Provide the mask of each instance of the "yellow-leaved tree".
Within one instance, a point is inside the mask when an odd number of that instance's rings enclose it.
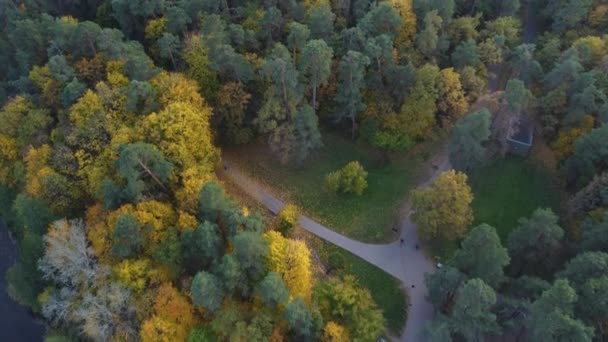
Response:
[[[390,0],[392,5],[400,15],[402,20],[401,26],[395,38],[395,46],[401,57],[406,50],[411,47],[414,41],[416,33],[416,15],[413,9],[412,0]]]
[[[42,196],[44,177],[54,174],[54,170],[48,166],[51,150],[48,145],[43,145],[38,148],[33,148],[29,150],[25,158],[26,166],[26,189],[27,193],[34,197],[40,198]]]
[[[169,204],[153,200],[149,200],[138,203],[135,207],[131,204],[126,204],[111,212],[105,214],[101,205],[98,204],[88,209],[86,215],[86,222],[89,228],[86,235],[89,239],[97,257],[103,260],[107,260],[112,246],[112,239],[118,218],[124,215],[130,215],[136,219],[139,224],[145,227],[145,251],[147,255],[151,255],[153,251],[166,236],[168,228],[174,226],[177,221],[178,215]]]
[[[0,183],[11,186],[16,186],[20,176],[19,173],[23,166],[23,165],[19,160],[19,149],[15,139],[6,135],[0,134]]]
[[[185,339],[180,339],[180,333],[179,329],[176,324],[162,318],[156,315],[151,318],[143,322],[140,331],[140,337],[142,342],[164,342],[181,341],[185,341]]]
[[[446,68],[441,70],[438,80],[438,88],[439,96],[437,102],[437,108],[440,112],[441,117],[440,120],[443,127],[448,128],[452,127],[454,123],[465,115],[469,107],[465,94],[460,81],[460,75],[452,68]]]
[[[141,258],[139,259],[126,259],[115,265],[113,268],[114,273],[119,281],[137,292],[141,292],[148,287],[156,285],[165,280],[164,274],[155,268],[150,260],[146,258]]]
[[[346,342],[351,340],[348,335],[348,331],[342,326],[332,321],[328,321],[323,331],[322,342]]]
[[[143,341],[164,341],[165,336],[169,338],[167,341],[185,341],[189,333],[195,322],[194,311],[192,304],[169,283],[164,283],[158,290],[154,305],[154,315],[143,323],[141,328],[140,335]]]
[[[592,130],[595,124],[593,116],[589,115],[585,115],[579,127],[567,128],[561,130],[556,140],[553,142],[552,147],[555,152],[555,156],[558,161],[562,161],[571,156],[574,152],[575,141],[584,135]]]
[[[175,191],[181,209],[188,210],[193,210],[197,200],[199,191],[203,184],[212,178],[213,171],[219,161],[220,152],[213,144],[213,136],[209,122],[211,114],[211,109],[200,95],[197,83],[179,74],[162,73],[150,82],[159,94],[159,101],[164,108],[157,113],[152,113],[143,120],[140,135],[149,142],[157,146],[176,168],[180,180]]]
[[[301,298],[308,301],[310,300],[314,280],[312,275],[311,264],[311,255],[306,244],[302,241],[285,238],[280,232],[274,231],[269,231],[264,235],[269,245],[269,252],[268,256],[270,269],[280,275],[289,289],[292,296]]]
[[[146,233],[147,249],[150,252],[155,249],[158,245],[166,236],[168,228],[173,226],[177,220],[177,215],[170,204],[153,200],[137,203],[135,210],[132,214],[135,219],[142,225],[148,227],[148,232]]]
[[[415,191],[412,196],[412,207],[413,211],[412,218],[413,222],[417,224],[419,233],[423,239],[428,240],[434,239],[451,240],[455,240],[463,237],[469,229],[473,219],[473,213],[470,205],[473,199],[473,195],[470,188],[467,183],[467,178],[466,174],[452,170],[441,173],[431,185],[424,189]]]

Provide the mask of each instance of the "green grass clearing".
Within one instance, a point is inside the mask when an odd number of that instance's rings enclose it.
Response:
[[[356,278],[361,286],[369,289],[374,300],[383,311],[386,319],[389,331],[395,335],[399,335],[405,326],[407,315],[407,298],[400,286],[400,282],[380,269],[372,265],[360,258],[309,233],[299,230],[298,234],[303,234],[310,243],[311,247],[316,251],[318,256],[325,265],[331,265],[330,258],[336,258],[337,255],[343,262],[342,268],[339,272],[352,275]]]
[[[527,217],[537,208],[552,208],[556,213],[559,208],[560,196],[553,177],[549,171],[543,167],[538,165],[531,159],[508,156],[470,174],[468,179],[474,195],[472,206],[475,218],[473,226],[485,223],[495,227],[505,246],[509,233],[517,226],[518,218]],[[449,258],[457,248],[457,242],[447,243],[435,243],[431,247],[432,252],[445,260]]]
[[[224,150],[224,154],[237,163],[248,173],[269,187],[284,201],[293,203],[301,207],[306,214],[340,233],[357,240],[376,243],[391,241],[396,238],[397,232],[391,229],[399,227],[399,212],[409,192],[425,169],[424,162],[432,155],[437,144],[429,143],[418,147],[415,151],[390,155],[390,162],[386,162],[387,158],[380,152],[364,144],[354,142],[334,134],[324,133],[325,147],[321,148],[300,167],[280,165],[276,158],[271,154],[265,144],[259,143]],[[368,187],[362,196],[333,194],[326,191],[323,186],[325,177],[329,172],[337,170],[353,160],[359,160],[368,173]]]

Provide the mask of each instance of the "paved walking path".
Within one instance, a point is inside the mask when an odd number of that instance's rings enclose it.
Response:
[[[300,227],[354,254],[385,271],[401,281],[405,290],[408,292],[409,302],[408,316],[405,330],[400,338],[401,341],[420,341],[420,334],[425,322],[433,318],[433,307],[426,299],[426,289],[424,283],[424,274],[433,272],[434,266],[432,262],[428,260],[422,249],[417,249],[415,245],[419,243],[415,226],[411,221],[409,216],[410,212],[408,205],[407,215],[402,224],[401,237],[394,242],[387,244],[367,244],[349,238],[337,233],[305,216],[300,216]],[[259,201],[276,215],[285,204],[265,190],[263,186],[241,171],[228,160],[224,159],[224,169],[219,172],[220,175],[229,179],[252,197]],[[451,168],[446,153],[441,153],[432,164],[434,169],[429,177],[420,187],[427,186],[439,173]],[[399,241],[403,239],[403,244]]]

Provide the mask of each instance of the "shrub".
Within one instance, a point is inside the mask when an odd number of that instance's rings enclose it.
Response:
[[[299,211],[297,207],[291,204],[286,204],[283,208],[278,214],[275,220],[275,226],[284,236],[288,236],[294,226],[296,226],[298,222]]]
[[[357,195],[361,195],[367,187],[367,173],[358,161],[352,161],[342,168],[342,169],[332,172],[326,176],[325,182],[325,186],[328,191],[336,193],[353,193]]]

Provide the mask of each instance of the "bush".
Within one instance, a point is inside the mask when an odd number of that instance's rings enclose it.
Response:
[[[275,220],[275,225],[276,229],[280,231],[284,236],[288,236],[294,226],[296,226],[298,222],[299,212],[298,208],[294,205],[290,204],[286,204],[283,208],[278,214]]]
[[[325,182],[325,186],[328,191],[335,193],[353,193],[357,195],[361,195],[367,187],[367,173],[358,161],[352,161],[342,168],[342,169],[332,172],[326,176]]]

